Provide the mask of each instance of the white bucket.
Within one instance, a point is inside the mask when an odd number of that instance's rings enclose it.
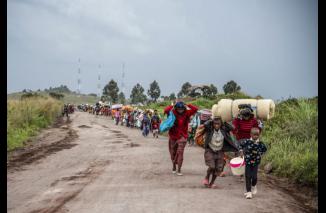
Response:
[[[245,172],[245,163],[244,158],[238,157],[231,159],[230,163],[230,167],[233,175],[238,175],[236,176],[243,175]]]

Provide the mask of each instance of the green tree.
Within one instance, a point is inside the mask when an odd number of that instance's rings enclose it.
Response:
[[[169,97],[169,100],[175,100],[176,98],[175,93],[171,93]]]
[[[54,92],[50,92],[49,94],[51,97],[59,100],[64,98],[64,95],[59,93]]]
[[[257,99],[265,99],[260,95],[259,94],[254,98]]]
[[[106,85],[105,86],[103,90],[103,95],[108,97],[108,100],[112,101],[113,103],[117,103],[118,99],[118,95],[119,89],[117,83],[118,82],[115,82],[112,78],[109,83]]]
[[[93,93],[89,93],[88,96],[98,97],[97,96],[97,94]]]
[[[202,90],[203,94],[203,97],[208,98],[210,98],[216,95],[217,93],[217,88],[212,84],[209,85],[211,86],[203,86]]]
[[[126,101],[125,96],[123,92],[120,92],[118,97],[119,103],[124,104],[125,104]]]
[[[241,90],[241,87],[234,81],[232,80],[228,82],[223,86],[224,93],[227,94],[233,93],[237,92]]]
[[[161,92],[160,89],[160,88],[157,82],[156,81],[155,79],[150,85],[150,87],[147,93],[149,97],[151,97],[154,102],[156,102],[156,101],[159,97]]]
[[[181,97],[183,97],[188,96],[190,92],[189,90],[191,86],[192,85],[188,82],[187,82],[183,84],[181,90],[178,94],[179,99]]]
[[[195,88],[194,90],[190,91],[188,95],[189,96],[193,98],[201,96],[202,95],[198,92],[197,91]]]
[[[144,103],[147,99],[146,95],[144,93],[144,89],[138,82],[133,88],[131,92],[130,99],[131,97],[131,103],[135,104],[138,103]]]

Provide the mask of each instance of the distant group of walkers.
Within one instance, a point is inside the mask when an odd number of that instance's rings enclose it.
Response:
[[[144,110],[146,111],[138,110],[132,110],[132,111],[117,109],[112,116],[112,117],[115,121],[115,125],[119,125],[119,121],[122,126],[126,124],[126,127],[134,128],[138,128],[141,130],[144,137],[147,137],[150,131],[152,132],[153,136],[153,137],[158,138],[159,134],[159,128],[161,121],[161,119],[157,111],[158,110],[153,110],[153,112],[150,110]]]
[[[239,116],[229,123],[224,121],[218,116],[213,116],[205,120],[199,119],[198,107],[191,104],[185,104],[182,100],[167,106],[164,110],[164,115],[169,115],[171,111],[175,118],[174,124],[168,131],[169,138],[168,147],[172,164],[172,173],[178,176],[183,176],[182,170],[184,151],[187,143],[192,147],[195,143],[198,129],[202,129],[205,134],[203,147],[205,151],[203,152],[205,165],[208,167],[207,172],[201,183],[208,188],[220,188],[214,183],[218,176],[224,177],[224,168],[229,165],[230,156],[234,157],[239,156],[244,158],[245,166],[245,175],[246,191],[244,195],[247,199],[251,199],[257,192],[257,175],[261,157],[266,151],[266,147],[260,138],[263,127],[262,122],[254,117],[253,111],[250,105],[243,105],[239,106]],[[99,115],[111,116],[116,125],[124,125],[130,128],[139,128],[145,138],[151,130],[154,138],[158,138],[160,126],[162,121],[157,110],[147,110],[143,111],[139,109],[134,110],[110,109],[110,107],[100,107],[99,105],[89,106],[85,105],[80,110]]]

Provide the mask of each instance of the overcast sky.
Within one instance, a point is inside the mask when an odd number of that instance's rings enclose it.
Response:
[[[221,93],[223,85],[230,80],[236,81],[250,96],[259,94],[266,98],[280,99],[291,96],[298,97],[309,97],[318,95],[317,72],[317,44],[318,38],[317,1],[310,0],[183,0],[34,0],[8,0],[7,42],[8,64],[8,93],[29,89],[42,89],[63,84],[77,91],[78,58],[81,58],[81,93],[97,93],[98,76],[101,72],[101,88],[112,78],[121,86],[122,74],[122,62],[125,62],[125,92],[128,97],[133,86],[137,83],[142,84],[146,91],[153,80],[157,80],[161,88],[161,95],[168,95],[172,92],[177,93],[184,82],[188,81],[192,84],[202,84],[213,83]]]

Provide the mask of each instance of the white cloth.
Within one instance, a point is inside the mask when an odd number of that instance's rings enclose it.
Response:
[[[214,130],[214,132],[211,142],[209,143],[209,147],[214,151],[216,152],[217,151],[221,150],[223,147],[224,137],[220,130],[220,128],[218,131]]]

